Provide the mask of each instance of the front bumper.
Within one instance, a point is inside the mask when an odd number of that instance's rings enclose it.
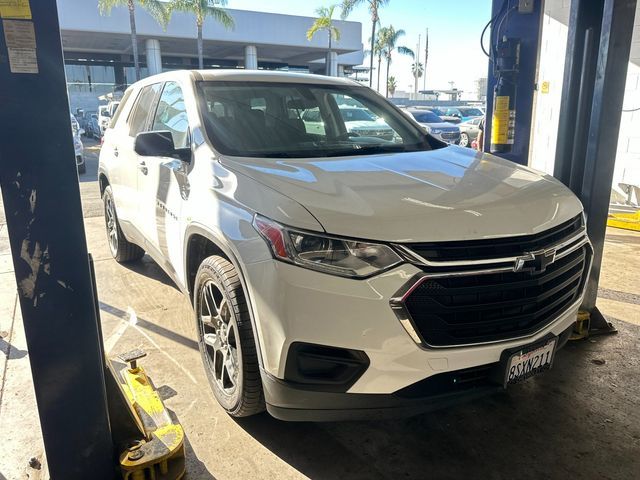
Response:
[[[429,348],[416,343],[391,308],[389,301],[398,290],[420,271],[415,265],[404,264],[380,275],[365,280],[356,280],[328,275],[273,260],[268,260],[244,265],[252,304],[261,354],[266,400],[275,417],[285,417],[278,409],[309,410],[341,409],[353,400],[354,408],[385,409],[395,406],[398,401],[397,392],[434,376],[498,363],[503,351],[532,343],[550,334],[559,336],[573,326],[577,313],[579,301],[541,330],[525,338],[463,347]],[[294,341],[360,351],[365,353],[369,362],[365,371],[342,392],[329,392],[321,386],[314,388],[287,383],[286,366],[288,353]],[[432,404],[440,405],[440,399],[432,399],[423,398],[410,399],[411,408],[424,408]],[[373,406],[361,407],[356,398],[374,399]],[[392,398],[378,403],[387,394]],[[401,398],[401,407],[408,401]],[[450,401],[448,392],[443,400]],[[495,392],[495,385],[487,389]]]
[[[503,374],[500,362],[489,364],[467,369],[436,374],[405,388],[389,394],[379,394],[328,392],[313,390],[301,385],[275,378],[262,370],[261,374],[268,412],[277,419],[288,421],[344,421],[399,418],[411,416],[457,405],[505,390],[500,382]],[[574,326],[570,326],[559,336],[558,349],[562,348],[567,343]]]

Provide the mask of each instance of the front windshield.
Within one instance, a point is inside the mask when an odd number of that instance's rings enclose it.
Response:
[[[429,111],[420,112],[416,111],[410,112],[415,119],[420,123],[442,123],[443,121],[439,116]]]
[[[439,143],[429,139],[421,130],[372,91],[365,87],[285,83],[255,82],[199,82],[198,93],[201,113],[208,136],[216,150],[227,155],[253,157],[292,157],[301,158],[356,155],[424,150],[430,150]],[[371,122],[370,126],[349,123],[354,119],[352,114]]]
[[[459,108],[459,109],[463,116],[473,117],[476,116],[483,116],[482,112],[478,109],[474,108]]]

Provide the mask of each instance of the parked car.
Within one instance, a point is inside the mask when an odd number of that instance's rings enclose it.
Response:
[[[447,115],[444,111],[436,107],[430,107],[429,110],[437,115],[445,122],[455,124],[459,124],[461,121],[459,117]]]
[[[344,105],[339,107],[339,111],[345,126],[349,134],[358,136],[379,138],[390,141],[394,140],[394,130],[386,124],[383,119],[378,118],[367,109]],[[301,117],[308,133],[320,134],[324,134],[325,130],[324,122],[318,107],[312,107],[303,111]]]
[[[277,72],[213,70],[168,72],[131,85],[105,134],[98,167],[109,247],[117,262],[136,261],[147,252],[191,299],[200,352],[211,388],[220,405],[232,416],[246,416],[266,410],[283,420],[342,420],[422,412],[507,387],[550,368],[555,353],[568,341],[581,302],[592,256],[581,203],[567,187],[551,177],[500,158],[439,142],[371,89],[348,79]],[[400,141],[351,135],[338,103],[345,99],[384,120]],[[316,107],[325,131],[309,133],[301,114]]]
[[[464,122],[474,118],[480,117],[484,115],[483,111],[478,108],[474,107],[448,107],[444,109],[446,115],[458,118],[462,122]]]
[[[478,136],[480,131],[479,126],[484,117],[479,117],[461,123],[458,125],[460,132],[460,140],[459,145],[465,147],[471,147],[473,142]]]
[[[98,121],[100,128],[100,134],[103,135],[110,122],[116,111],[121,101],[110,101],[107,105],[103,105],[99,106],[98,115]]]
[[[438,139],[447,143],[456,144],[460,143],[460,129],[455,125],[445,122],[437,115],[429,110],[419,109],[408,109],[408,111],[418,124],[424,127],[426,131]]]
[[[90,116],[87,122],[86,132],[86,136],[90,138],[94,138],[99,140],[101,137],[101,130],[99,124],[97,112],[90,115]]]
[[[81,139],[81,135],[84,134],[84,130],[80,126],[77,120],[73,114],[71,114],[70,118],[72,130],[74,146],[76,163],[78,172],[82,174],[86,172],[86,166],[83,153],[84,148]]]

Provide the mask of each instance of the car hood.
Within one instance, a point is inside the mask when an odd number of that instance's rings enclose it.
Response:
[[[452,146],[436,150],[367,156],[356,156],[335,158],[279,159],[221,157],[222,164],[259,182],[298,202],[314,216],[328,233],[355,238],[397,242],[465,240],[529,234],[543,231],[578,215],[582,210],[581,204],[570,190],[551,177],[488,154],[482,154],[463,148]]]
[[[451,123],[445,122],[436,122],[434,123],[421,123],[421,125],[432,128],[439,129],[446,131],[458,131],[458,125],[452,125]]]
[[[344,124],[351,129],[355,128],[360,129],[360,128],[370,130],[389,130],[391,129],[388,125],[371,121],[348,121]]]

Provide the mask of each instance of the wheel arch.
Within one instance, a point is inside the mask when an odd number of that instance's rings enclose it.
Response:
[[[261,343],[259,339],[259,332],[254,313],[253,304],[244,272],[237,255],[229,244],[218,235],[201,225],[193,224],[186,229],[184,241],[184,261],[185,285],[190,299],[193,306],[195,277],[202,260],[212,255],[219,255],[231,262],[237,271],[245,295],[255,339],[259,365],[263,366]]]
[[[103,172],[99,172],[98,179],[99,180],[100,196],[102,197],[106,188],[106,187],[110,185],[109,181],[105,173]]]

